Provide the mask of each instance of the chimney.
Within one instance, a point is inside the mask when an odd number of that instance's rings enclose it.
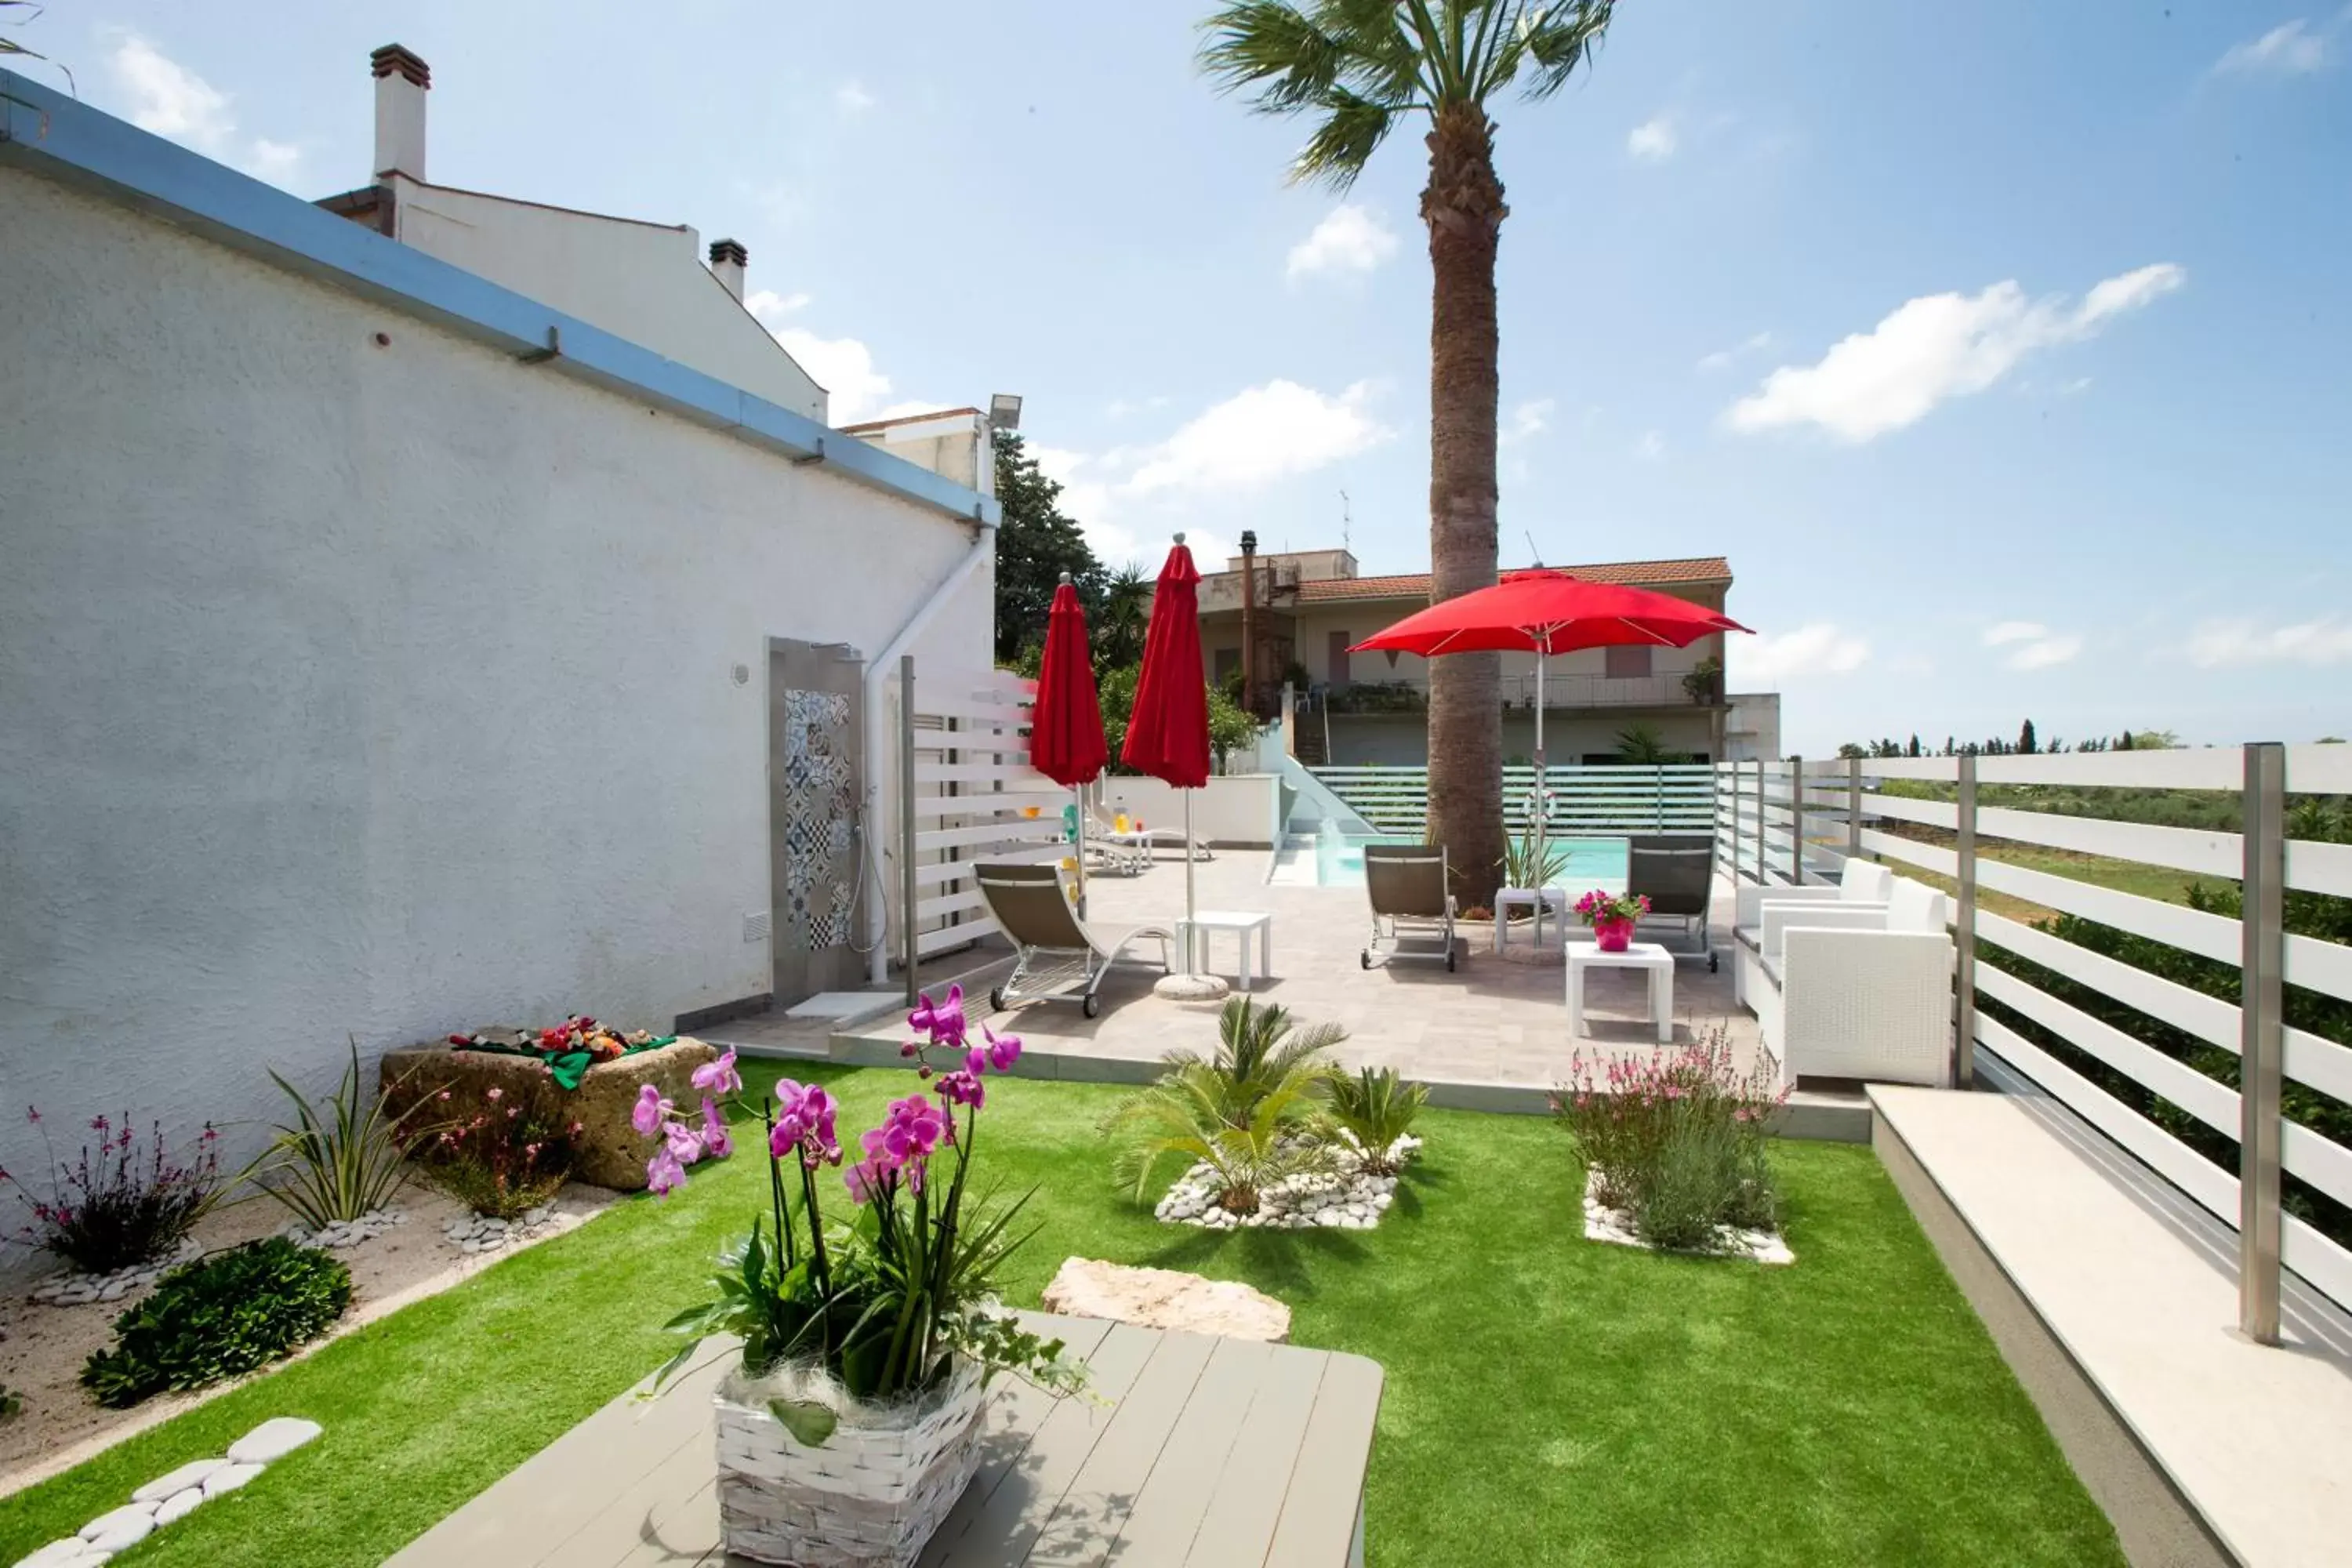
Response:
[[[1257,540],[1254,531],[1244,531],[1240,537],[1243,562],[1242,583],[1242,647],[1241,650],[1242,707],[1254,714],[1257,711],[1256,672],[1254,668],[1256,638],[1255,592],[1255,564]]]
[[[709,248],[709,268],[734,298],[740,301],[745,294],[748,251],[740,242],[730,238],[721,238],[711,243]]]
[[[375,145],[374,172],[380,176],[395,171],[420,183],[425,180],[426,95],[430,85],[429,68],[425,61],[401,45],[390,44],[371,52],[372,72],[375,80]]]

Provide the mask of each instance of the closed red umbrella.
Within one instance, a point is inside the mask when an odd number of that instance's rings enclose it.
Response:
[[[1076,792],[1099,776],[1108,755],[1084,614],[1069,574],[1063,573],[1052,604],[1031,725],[1031,762],[1039,772]],[[1075,800],[1078,906],[1085,911],[1085,811],[1082,793]]]
[[[1559,570],[1538,568],[1505,574],[1499,584],[1433,605],[1361,642],[1350,650],[1395,650],[1433,657],[1470,651],[1529,650],[1537,653],[1535,829],[1538,864],[1541,865],[1548,790],[1543,743],[1545,667],[1550,654],[1619,644],[1685,647],[1712,632],[1750,630],[1720,613],[1675,596],[1623,584],[1594,583]],[[1537,934],[1539,942],[1544,902],[1536,901]]]
[[[1185,931],[1186,984],[1179,994],[1190,995],[1201,987],[1192,980],[1193,943],[1191,933],[1195,904],[1191,791],[1206,784],[1211,761],[1207,693],[1198,627],[1197,588],[1200,575],[1180,532],[1157,579],[1142,665],[1121,753],[1125,764],[1168,783],[1183,792],[1186,889]]]

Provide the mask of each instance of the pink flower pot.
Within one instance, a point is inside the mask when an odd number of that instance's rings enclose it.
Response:
[[[1597,921],[1593,927],[1598,948],[1606,952],[1622,952],[1627,950],[1633,937],[1635,923],[1633,920],[1618,919]]]

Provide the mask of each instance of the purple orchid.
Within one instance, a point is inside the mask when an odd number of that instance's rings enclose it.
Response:
[[[712,1158],[725,1158],[730,1156],[733,1149],[731,1135],[717,1104],[706,1096],[701,1106],[704,1126],[700,1136],[703,1146]]]
[[[926,1033],[933,1045],[961,1046],[968,1034],[968,1024],[964,1014],[962,991],[960,984],[951,984],[942,1003],[934,1004],[927,994],[920,994],[918,1006],[908,1015],[908,1027]]]
[[[653,1084],[643,1085],[631,1114],[632,1124],[640,1136],[654,1137],[675,1113],[675,1106],[664,1098]]]
[[[997,1037],[984,1024],[982,1030],[988,1041],[987,1057],[990,1064],[1001,1072],[1010,1071],[1022,1054],[1023,1043],[1019,1037],[1012,1035]]]
[[[737,1051],[731,1047],[715,1060],[695,1069],[689,1078],[692,1087],[708,1094],[722,1094],[740,1091],[744,1085],[737,1066]]]

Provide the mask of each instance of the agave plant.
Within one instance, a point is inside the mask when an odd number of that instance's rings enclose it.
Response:
[[[1538,847],[1533,831],[1507,842],[1501,864],[1504,886],[1515,889],[1536,889],[1550,887],[1565,874],[1568,863],[1568,847],[1559,838],[1549,838]]]
[[[408,1180],[404,1162],[410,1146],[425,1130],[406,1126],[386,1113],[387,1095],[381,1094],[364,1115],[356,1039],[352,1040],[350,1062],[338,1091],[319,1107],[273,1069],[269,1075],[293,1103],[293,1122],[276,1126],[273,1141],[243,1173],[262,1193],[287,1207],[306,1228],[315,1232],[334,1222],[354,1220],[387,1204]]]
[[[1220,1045],[1213,1059],[1181,1051],[1168,1056],[1169,1071],[1114,1111],[1105,1128],[1128,1144],[1117,1168],[1141,1198],[1164,1158],[1172,1154],[1207,1164],[1217,1174],[1219,1205],[1234,1214],[1254,1213],[1265,1189],[1292,1175],[1329,1170],[1335,1157],[1324,1141],[1307,1135],[1336,1070],[1321,1053],[1346,1037],[1339,1025],[1299,1026],[1283,1007],[1234,996],[1219,1015]]]
[[[1351,1138],[1362,1155],[1362,1168],[1370,1174],[1393,1174],[1397,1167],[1389,1152],[1408,1132],[1428,1097],[1425,1085],[1402,1080],[1394,1068],[1365,1067],[1352,1077],[1339,1075],[1330,1083],[1328,1113],[1332,1122]]]

